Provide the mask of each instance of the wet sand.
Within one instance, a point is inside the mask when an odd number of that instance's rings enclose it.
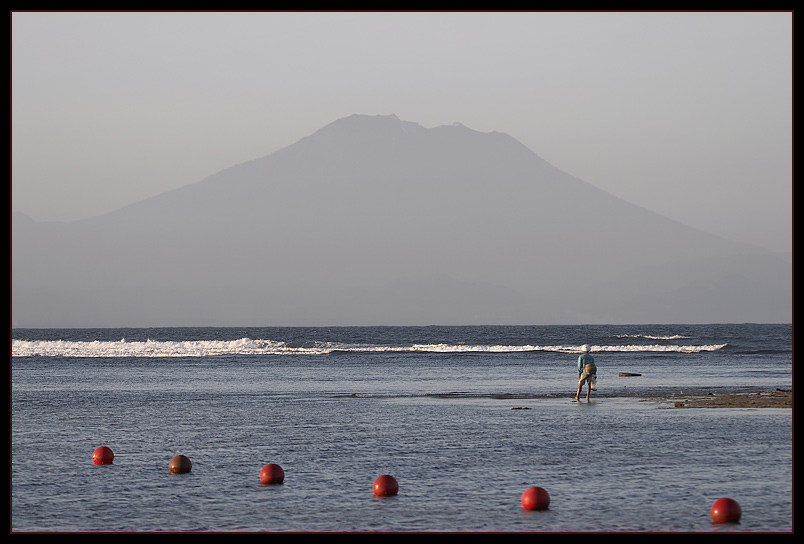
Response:
[[[673,397],[661,399],[662,402],[671,403],[673,407],[682,408],[792,408],[792,391],[778,389],[773,391],[746,393],[726,394],[712,393],[705,395],[690,396],[686,398]]]

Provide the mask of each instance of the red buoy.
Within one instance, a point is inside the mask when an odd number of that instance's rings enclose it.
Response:
[[[550,497],[547,491],[540,487],[533,486],[526,489],[521,498],[521,502],[524,509],[532,511],[535,510],[544,510],[548,508],[550,503]]]
[[[114,455],[112,450],[108,447],[104,446],[100,446],[93,451],[93,463],[99,465],[112,464],[114,459]]]
[[[192,467],[192,463],[190,459],[183,455],[176,455],[170,460],[169,467],[171,473],[189,473]]]
[[[373,492],[375,496],[390,496],[397,495],[398,491],[398,482],[393,476],[387,475],[381,475],[374,481],[373,488]]]
[[[740,506],[735,500],[728,498],[721,498],[714,502],[710,510],[711,517],[714,523],[736,522],[740,520],[742,512]]]
[[[260,473],[260,480],[262,484],[278,484],[283,482],[284,478],[284,472],[281,466],[273,463],[269,463],[263,467]]]

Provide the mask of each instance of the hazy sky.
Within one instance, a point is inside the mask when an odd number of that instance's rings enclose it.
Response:
[[[393,114],[428,128],[458,122],[481,132],[500,131],[513,136],[555,166],[617,196],[687,224],[720,235],[782,251],[792,250],[792,12],[478,13],[125,13],[12,13],[12,208],[40,220],[72,220],[93,216],[202,179],[229,166],[266,155],[295,142],[331,122],[352,114]]]

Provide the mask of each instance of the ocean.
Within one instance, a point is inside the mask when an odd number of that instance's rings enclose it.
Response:
[[[723,324],[713,325],[236,328],[12,329],[11,375],[11,532],[578,532],[793,532],[793,414],[790,408],[676,408],[673,402],[694,395],[792,389],[792,325]],[[577,384],[576,363],[581,344],[590,344],[598,367],[597,387],[589,403],[572,401]],[[736,500],[743,511],[738,523],[714,524],[709,508],[722,496]],[[549,509],[537,511],[523,510],[520,497],[531,485],[543,488],[550,496]],[[396,496],[374,497],[372,482],[382,474],[393,475],[400,487]],[[286,474],[283,484],[262,485],[259,470],[268,463],[280,464]],[[170,474],[169,461],[178,453],[192,460],[191,473]],[[115,457],[110,465],[93,465],[93,449],[111,447]]]

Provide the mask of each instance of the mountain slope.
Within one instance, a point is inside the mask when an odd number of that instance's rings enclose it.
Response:
[[[559,170],[506,134],[476,132],[458,124],[427,129],[393,116],[351,116],[336,121],[292,145],[267,156],[226,169],[199,182],[88,220],[56,225],[14,220],[12,231],[13,319],[22,326],[173,325],[392,324],[462,323],[476,320],[506,323],[664,321],[666,316],[694,323],[703,310],[714,320],[749,321],[756,304],[733,310],[734,288],[752,290],[751,300],[791,301],[757,320],[788,321],[792,311],[791,283],[785,281],[790,266],[765,252],[704,234],[621,200]],[[705,278],[716,286],[707,293],[696,292],[688,307],[669,310],[671,301]],[[767,270],[758,276],[743,279],[743,262],[761,260]],[[719,276],[733,278],[719,288]]]

